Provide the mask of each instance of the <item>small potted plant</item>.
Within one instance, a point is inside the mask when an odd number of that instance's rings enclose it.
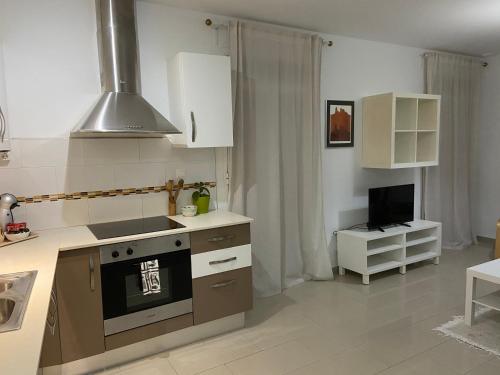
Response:
[[[209,206],[210,202],[210,192],[205,186],[204,182],[195,182],[194,185],[195,190],[192,195],[192,203],[198,207],[197,213],[199,214],[208,213]]]

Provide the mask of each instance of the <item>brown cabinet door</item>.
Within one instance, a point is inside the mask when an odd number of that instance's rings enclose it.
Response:
[[[197,231],[191,233],[191,253],[196,254],[221,249],[249,244],[251,243],[250,230],[250,224],[239,224],[241,225],[236,225],[211,229],[207,230]]]
[[[199,324],[246,311],[250,310],[253,304],[252,283],[252,267],[246,267],[239,269],[220,273],[193,279],[193,307],[194,323]]]
[[[46,367],[61,364],[61,348],[59,326],[57,304],[56,284],[54,283],[51,293],[45,330],[40,362],[40,367]]]
[[[68,251],[61,254],[57,266],[56,277],[62,360],[64,363],[105,352],[102,305],[100,277],[100,265],[99,252],[97,248]]]

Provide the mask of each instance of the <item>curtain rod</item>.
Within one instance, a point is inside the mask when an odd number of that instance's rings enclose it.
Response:
[[[473,59],[477,59],[477,60],[481,65],[483,67],[488,67],[489,63],[483,60],[480,60],[473,56],[464,55],[438,51],[435,51],[431,52],[427,52],[422,54],[423,57],[428,57],[430,54],[435,53],[443,54],[447,55],[456,56],[460,56],[469,58]]]
[[[205,24],[209,27],[214,29],[217,30],[221,28],[226,28],[230,27],[226,24],[214,24],[212,20],[209,18],[208,17],[205,21]],[[333,46],[333,41],[329,40],[327,41],[323,41],[323,45],[326,46],[330,47]]]

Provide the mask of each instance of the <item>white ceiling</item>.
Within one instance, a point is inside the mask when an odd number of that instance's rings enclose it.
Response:
[[[256,20],[322,32],[417,47],[451,51],[480,56],[500,53],[500,0],[153,0],[169,5],[222,15]]]

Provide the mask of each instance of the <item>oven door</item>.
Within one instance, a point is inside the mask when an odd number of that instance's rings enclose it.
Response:
[[[111,263],[101,265],[101,276],[105,336],[177,316],[192,312],[192,288],[190,250],[181,250]],[[160,289],[158,293],[148,294],[143,292],[141,272],[141,263],[151,260],[158,260],[159,269]]]

